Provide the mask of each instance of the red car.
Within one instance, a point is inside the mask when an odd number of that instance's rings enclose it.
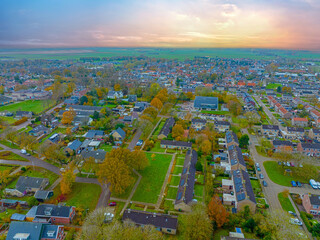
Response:
[[[110,201],[109,206],[116,206],[116,202],[111,202]]]

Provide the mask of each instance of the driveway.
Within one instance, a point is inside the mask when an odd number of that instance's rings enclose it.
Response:
[[[138,129],[130,143],[128,147],[128,149],[132,151],[132,149],[133,151],[138,141],[139,140],[142,133],[141,129]]]

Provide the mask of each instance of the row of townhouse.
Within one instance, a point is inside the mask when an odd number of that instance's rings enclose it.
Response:
[[[283,118],[290,119],[292,116],[292,114],[286,109],[276,100],[271,96],[267,96],[268,101],[271,106],[274,107],[275,111],[279,113]]]

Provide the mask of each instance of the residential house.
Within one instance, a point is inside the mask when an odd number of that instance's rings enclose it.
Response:
[[[226,137],[226,146],[228,147],[232,145],[239,145],[239,143],[237,135],[232,131],[228,131],[226,134],[225,139]]]
[[[298,127],[287,127],[282,131],[281,132],[282,136],[286,139],[300,139],[304,137],[305,132],[304,128]]]
[[[119,127],[118,129],[112,131],[110,135],[112,136],[114,140],[119,141],[123,141],[125,139],[126,135],[125,131]]]
[[[208,97],[196,96],[195,100],[194,101],[194,107],[195,109],[204,110],[218,110],[218,98],[216,97]]]
[[[89,130],[84,136],[85,138],[90,139],[101,139],[103,138],[105,134],[104,135],[104,131],[100,130]]]
[[[34,196],[39,202],[42,202],[46,200],[51,198],[53,195],[53,191],[39,190],[37,191],[36,192]]]
[[[33,136],[38,137],[45,134],[47,134],[51,131],[48,128],[43,125],[38,125],[28,132],[29,134]]]
[[[40,205],[32,207],[36,209],[30,209],[31,214],[27,215],[32,219],[33,222],[44,222],[56,224],[70,224],[72,221],[75,215],[75,207],[71,206],[67,206],[48,204],[42,204]]]
[[[25,201],[16,200],[12,199],[0,199],[0,207],[7,208],[15,208],[19,205],[23,208],[28,208],[29,206],[29,204]]]
[[[204,129],[206,125],[207,121],[206,119],[192,119],[191,122],[191,127],[198,131]]]
[[[229,162],[231,166],[231,170],[232,172],[237,170],[239,169],[246,170],[246,164],[243,157],[241,150],[238,145],[234,144],[228,146],[228,156]]]
[[[63,240],[65,237],[64,230],[64,226],[62,225],[54,225],[43,223],[22,222],[14,221],[10,223],[10,225],[9,230],[7,234],[6,240],[59,240]]]
[[[143,112],[149,105],[149,103],[145,102],[136,102],[133,110],[136,112]]]
[[[137,95],[128,95],[128,102],[131,103],[138,101],[137,100]]]
[[[311,109],[310,111],[310,115],[313,119],[317,121],[319,118],[320,120],[320,112],[314,109]]]
[[[86,105],[67,105],[66,107],[66,111],[68,111],[72,109],[77,113],[78,112],[87,112],[88,114],[93,115],[95,111],[99,112],[101,111],[103,107],[94,106]],[[78,117],[78,114],[77,115]]]
[[[278,125],[262,125],[261,128],[261,132],[262,134],[267,136],[269,137],[273,137],[273,138],[278,136],[280,130]]]
[[[190,142],[179,141],[169,140],[161,140],[160,144],[161,148],[178,149],[191,149],[192,145],[192,143]]]
[[[306,118],[293,118],[292,121],[292,125],[302,127],[307,127],[308,125],[308,119]]]
[[[43,114],[41,117],[41,124],[45,126],[50,126],[52,122],[55,118],[56,117],[52,114]]]
[[[90,151],[85,149],[81,152],[81,156],[85,159],[89,159],[91,156],[95,161],[97,163],[101,163],[105,160],[106,152],[104,150],[100,149],[94,151]]]
[[[215,121],[214,124],[215,129],[220,132],[225,132],[229,131],[230,127],[231,126],[229,122],[225,121]]]
[[[173,117],[169,117],[171,118],[166,119],[165,123],[159,133],[158,138],[158,139],[162,139],[167,138],[169,134],[171,131],[171,130],[175,123],[175,121]]]
[[[233,172],[232,177],[234,184],[234,190],[235,188],[234,194],[236,197],[236,204],[235,204],[237,211],[240,211],[244,210],[245,206],[249,206],[251,212],[254,213],[256,209],[256,202],[255,197],[250,180],[250,178],[249,174],[245,171],[241,169],[238,170]]]
[[[176,200],[174,203],[174,207],[176,210],[183,211],[191,211],[191,205],[194,194],[195,175],[196,171],[196,164],[198,159],[197,152],[194,150],[188,150],[187,154],[186,155],[180,179]]]
[[[272,145],[273,143],[273,148],[275,152],[279,152],[283,151],[292,152],[293,150],[293,145],[291,141],[285,141],[277,140],[273,140]]]
[[[20,119],[24,117],[31,118],[32,118],[33,114],[32,112],[28,111],[16,111],[15,119],[16,117],[16,119]]]
[[[320,195],[314,195],[304,194],[302,198],[302,204],[307,213],[317,216],[320,215]]]
[[[319,157],[320,155],[320,143],[300,143],[302,142],[298,143],[297,150],[300,152],[305,154],[309,156],[314,156]]]
[[[169,234],[176,234],[177,230],[178,220],[177,216],[173,215],[168,215],[160,213],[155,213],[144,211],[128,209],[126,209],[123,214],[122,219],[123,221],[128,220],[129,220],[140,226],[151,225],[155,227],[158,231]]]
[[[312,139],[318,141],[320,141],[320,129],[310,129],[308,136]]]
[[[0,95],[0,105],[3,105],[8,104],[12,102],[13,102],[12,98],[6,96]]]
[[[109,91],[108,94],[107,98],[112,99],[119,99],[123,97],[123,92],[121,91]]]
[[[227,179],[222,179],[222,188],[224,193],[229,193],[229,194],[234,191],[234,189],[233,180]]]
[[[40,178],[24,176],[20,176],[18,180],[14,189],[5,189],[5,192],[10,195],[19,197],[23,197],[25,195],[30,193],[34,193],[39,190],[43,190],[49,183],[49,180],[46,178]]]
[[[82,142],[77,139],[73,141],[74,142],[69,143],[67,147],[63,150],[67,153],[70,154],[74,154],[74,153],[78,154],[80,153],[79,151],[82,144]]]

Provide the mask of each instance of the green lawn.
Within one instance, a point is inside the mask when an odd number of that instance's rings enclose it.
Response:
[[[4,151],[0,152],[0,159],[7,160],[11,160],[24,161],[28,161],[27,159],[21,156],[10,151]]]
[[[213,239],[216,240],[221,240],[221,236],[229,236],[229,231],[226,229],[220,229],[222,228],[218,229],[213,233]]]
[[[17,168],[19,166],[7,165],[0,165],[0,170],[1,172],[7,170],[11,171],[10,172]]]
[[[201,110],[201,113],[208,114],[223,115],[229,114],[231,112],[225,111],[215,111],[205,110]]]
[[[165,123],[165,120],[161,121],[155,130],[153,134],[154,136],[158,136],[158,135],[160,132]]]
[[[166,197],[168,199],[176,199],[178,190],[178,188],[170,187],[169,186],[168,191]]]
[[[1,116],[1,119],[5,121],[9,124],[11,124],[15,122],[16,121],[18,120],[13,118],[14,117]]]
[[[302,179],[298,177],[294,176],[293,172],[291,177],[289,174],[285,175],[285,168],[277,163],[276,161],[267,161],[263,163],[269,177],[273,182],[283,186],[291,186],[291,182],[292,180],[297,181],[304,182],[308,181],[306,179]],[[290,169],[289,166],[288,169]]]
[[[266,89],[275,89],[280,86],[281,88],[282,86],[282,84],[276,83],[269,83],[266,87]]]
[[[174,202],[169,200],[165,200],[164,204],[164,208],[168,209],[169,211],[173,211],[174,209]]]
[[[172,176],[171,180],[170,185],[177,186],[179,185],[180,181],[180,177],[178,176]]]
[[[142,176],[141,182],[140,182],[132,199],[134,201],[138,201],[150,203],[156,203],[158,199],[161,189],[164,180],[170,163],[173,155],[160,154],[156,154],[155,160],[152,160],[151,157],[152,153],[146,153],[146,154],[150,162],[150,166],[139,172]]]
[[[14,149],[20,149],[17,145],[6,140],[0,140],[0,144],[1,144]]]
[[[185,157],[177,157],[176,161],[176,165],[180,165],[183,166],[184,165]]]
[[[54,102],[51,100],[25,100],[27,101],[20,102],[2,106],[0,107],[0,111],[4,111],[15,112],[20,110],[27,111],[31,111],[37,114],[43,111],[52,106],[53,106]]]
[[[115,211],[115,216],[118,217],[119,217],[120,213],[122,210],[125,204],[124,202],[120,202],[118,201],[116,202],[117,204]]]
[[[86,183],[74,183],[71,194],[68,195],[67,200],[67,205],[72,206],[80,207],[85,209],[89,207],[89,210],[94,210],[99,199],[99,197],[101,192],[101,188],[100,186],[96,184]]]
[[[174,169],[173,174],[177,175],[182,173],[182,171],[183,167],[177,166],[175,166]]]
[[[200,197],[204,196],[203,195],[204,186],[203,185],[195,184],[194,187],[194,195]]]
[[[160,141],[156,141],[154,147],[150,150],[153,152],[165,152],[165,148],[161,148],[160,145]]]
[[[295,212],[294,208],[290,201],[288,197],[284,197],[283,194],[284,193],[279,193],[278,196],[279,201],[284,211],[290,211]]]
[[[111,145],[104,144],[100,146],[100,149],[107,151],[105,152],[110,152],[111,151],[113,146]]]

